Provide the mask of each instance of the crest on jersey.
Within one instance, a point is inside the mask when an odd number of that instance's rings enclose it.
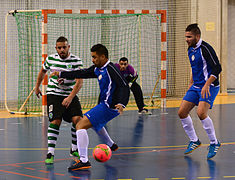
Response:
[[[195,60],[195,56],[193,54],[191,58],[192,60],[193,62]]]
[[[102,79],[102,75],[99,75],[98,78],[98,80],[101,80]]]
[[[49,119],[52,119],[53,117],[53,113],[51,111],[49,114]]]
[[[72,67],[71,63],[70,65],[69,63],[67,66],[68,69],[71,69]]]

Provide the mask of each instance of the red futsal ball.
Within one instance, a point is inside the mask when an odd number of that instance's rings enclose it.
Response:
[[[110,147],[105,144],[100,144],[96,146],[93,151],[93,156],[96,161],[100,162],[104,162],[108,161],[111,157],[112,156],[112,152],[110,148]]]

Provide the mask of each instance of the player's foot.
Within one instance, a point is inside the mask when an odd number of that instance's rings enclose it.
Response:
[[[119,147],[118,146],[115,142],[111,147],[110,146],[111,151],[117,151]]]
[[[70,156],[76,157],[80,158],[78,151],[79,150],[75,150],[73,151],[71,147],[70,152]]]
[[[48,153],[45,161],[46,164],[53,164],[54,162],[54,155],[53,155],[50,153]]]
[[[91,165],[89,161],[88,161],[85,163],[83,163],[83,162],[79,160],[75,160],[75,163],[73,164],[69,167],[68,168],[69,171],[73,171],[78,170],[87,169],[91,168]]]
[[[152,114],[148,109],[144,108],[141,110],[140,109],[138,113],[140,114],[144,114],[151,115]]]
[[[189,154],[190,153],[199,147],[201,144],[200,140],[198,139],[199,140],[195,142],[191,141],[190,142],[185,152],[183,153],[185,154]]]
[[[220,144],[219,140],[217,144],[210,144],[209,148],[208,146],[209,150],[208,155],[207,154],[207,159],[210,159],[214,157],[221,146],[221,142]]]

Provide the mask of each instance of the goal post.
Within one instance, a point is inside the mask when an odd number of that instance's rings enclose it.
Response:
[[[128,58],[130,64],[138,71],[139,77],[137,81],[141,86],[143,91],[145,103],[147,106],[151,101],[153,106],[164,108],[166,107],[166,59],[167,54],[166,35],[166,10],[68,10],[47,9],[43,10],[24,10],[10,11],[6,17],[6,21],[10,13],[15,19],[17,30],[17,40],[13,43],[8,41],[8,37],[12,30],[8,28],[6,23],[5,48],[5,105],[8,111],[13,112],[42,112],[45,116],[47,103],[46,96],[46,90],[48,82],[48,75],[44,79],[41,87],[42,93],[42,100],[38,100],[32,92],[35,86],[37,74],[48,55],[55,53],[55,45],[56,39],[60,36],[65,36],[68,40],[71,47],[70,52],[76,55],[82,59],[84,68],[88,67],[92,64],[90,54],[90,49],[94,44],[101,43],[105,45],[109,51],[109,59],[114,63],[118,63],[119,59],[124,56]],[[96,104],[99,90],[96,80],[84,80],[84,84],[78,95],[83,108],[91,108]],[[9,67],[13,58],[18,69],[14,70]],[[131,96],[129,106],[134,102],[133,96]],[[16,87],[14,93],[13,86]],[[10,52],[15,51],[14,55]]]

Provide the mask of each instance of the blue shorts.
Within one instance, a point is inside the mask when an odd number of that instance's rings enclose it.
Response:
[[[96,132],[97,132],[102,128],[104,127],[106,123],[114,118],[120,114],[117,109],[112,109],[108,107],[103,103],[100,103],[90,110],[84,114],[90,121],[92,125]]]
[[[191,86],[189,90],[187,92],[183,99],[184,100],[191,102],[197,105],[198,105],[200,101],[204,101],[208,103],[209,105],[210,103],[210,110],[213,106],[213,104],[216,97],[219,91],[220,87],[218,86],[219,87],[210,86],[210,96],[207,98],[202,98],[201,95],[201,88],[196,88],[195,86]]]

